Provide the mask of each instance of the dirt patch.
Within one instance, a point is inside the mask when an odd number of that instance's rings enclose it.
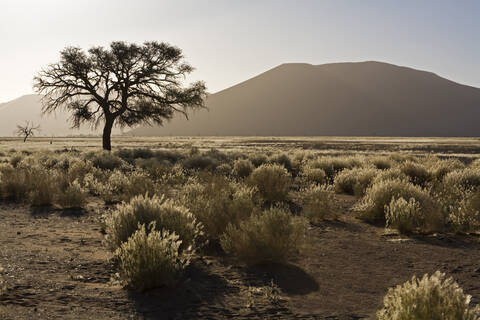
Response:
[[[312,253],[291,265],[275,265],[250,268],[232,265],[226,258],[208,256],[195,260],[189,269],[185,281],[172,289],[159,289],[141,294],[127,291],[111,279],[116,270],[110,261],[111,256],[102,243],[103,236],[98,223],[99,214],[106,209],[94,202],[84,212],[65,212],[53,209],[32,210],[27,206],[0,204],[0,263],[7,271],[8,292],[0,298],[0,319],[193,319],[197,318],[222,319],[226,318],[249,319],[354,319],[371,318],[380,306],[388,287],[404,282],[414,274],[418,276],[440,270],[454,277],[468,294],[473,295],[473,303],[480,303],[480,242],[478,238],[447,235],[405,237],[385,234],[383,229],[356,220],[348,209],[354,202],[354,197],[338,196],[339,206],[346,212],[336,221],[326,222],[312,227]]]

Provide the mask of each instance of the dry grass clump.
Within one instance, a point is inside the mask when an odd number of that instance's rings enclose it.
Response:
[[[94,178],[88,181],[87,184],[94,194],[98,195],[108,204],[124,201],[128,201],[137,195],[152,194],[150,195],[156,194],[157,186],[153,180],[144,172],[138,169],[132,172],[124,173],[119,170],[115,170],[109,175],[107,179],[100,179]]]
[[[77,209],[82,208],[85,206],[88,193],[86,189],[81,186],[77,179],[73,181],[73,182],[69,183],[67,187],[59,192],[58,199],[58,204],[62,207],[66,209]]]
[[[320,184],[318,185],[324,184],[327,182],[327,178],[326,174],[324,170],[319,168],[313,168],[306,166],[304,166],[301,172],[301,178],[304,180],[306,184]]]
[[[313,185],[300,191],[301,197],[300,201],[302,206],[302,215],[306,217],[310,220],[316,222],[327,219],[335,219],[337,216],[337,212],[335,208],[334,201],[334,191],[331,186],[323,185]]]
[[[286,168],[283,166],[275,164],[264,164],[254,170],[249,177],[248,183],[257,188],[264,200],[270,203],[274,203],[286,200],[288,195],[289,190],[291,183],[291,177]]]
[[[204,226],[205,228],[206,237],[212,242],[216,242],[229,224],[237,225],[243,220],[248,218],[257,209],[254,200],[255,189],[239,183],[235,183],[230,181],[224,177],[218,176],[206,176],[203,181],[194,180],[184,186],[180,195],[180,202],[185,205]]]
[[[233,174],[237,177],[241,179],[247,178],[253,171],[255,168],[251,161],[248,159],[238,159],[234,161],[233,168]]]
[[[27,171],[26,176],[28,176],[28,180],[31,184],[29,194],[29,201],[32,206],[49,206],[54,204],[57,195],[59,190],[58,181],[58,175],[53,171],[38,167],[34,168],[28,169],[22,169]]]
[[[156,230],[167,230],[178,234],[182,243],[182,249],[194,248],[198,245],[198,241],[202,234],[202,226],[187,208],[177,205],[171,200],[166,200],[162,197],[136,196],[128,203],[123,203],[117,206],[116,210],[109,214],[105,218],[106,234],[106,241],[110,249],[114,250],[127,241],[129,237],[133,235],[140,225],[148,225],[154,221]]]
[[[106,151],[99,152],[91,152],[85,155],[86,160],[91,161],[94,167],[104,170],[112,170],[121,168],[125,165],[124,161],[119,157],[110,152]]]
[[[268,160],[266,156],[262,154],[260,154],[254,153],[256,154],[249,155],[249,159],[255,167],[258,167],[262,165],[267,163]]]
[[[422,216],[422,212],[421,207],[419,202],[413,198],[410,198],[408,201],[403,198],[396,199],[395,196],[385,208],[386,227],[396,229],[401,233],[410,233],[414,231],[418,228],[422,226],[423,221]]]
[[[252,215],[249,219],[242,222],[237,226],[229,225],[220,242],[224,251],[234,256],[239,260],[250,265],[266,263],[285,263],[295,258],[304,249],[307,242],[307,237],[308,221],[304,218],[298,217],[294,217],[288,212],[279,208],[272,208],[260,214]]]
[[[18,170],[11,166],[2,166],[0,170],[0,189],[2,197],[5,198],[16,201],[26,201],[31,185],[29,180],[29,176],[26,170]]]
[[[407,181],[409,180],[407,176],[398,168],[392,168],[385,170],[381,170],[375,177],[372,182],[372,184],[375,183],[382,181],[391,180],[403,180]]]
[[[462,194],[453,205],[448,208],[448,220],[449,226],[454,232],[463,233],[471,233],[480,231],[480,192],[469,192],[467,191]]]
[[[459,188],[464,190],[468,190],[475,189],[480,187],[480,168],[466,168],[462,170],[457,170],[450,172],[446,174],[443,180],[443,186],[450,188]]]
[[[125,242],[117,249],[116,255],[119,259],[119,274],[121,279],[131,288],[139,291],[144,291],[152,288],[175,285],[182,276],[185,269],[190,263],[191,256],[190,252],[180,249],[184,244],[176,233],[172,233],[166,230],[157,231],[154,224],[149,226],[150,230],[147,231],[144,224]]]
[[[428,169],[423,165],[419,163],[411,161],[406,161],[400,165],[400,169],[409,179],[413,184],[425,187],[431,179],[431,175]]]
[[[452,278],[446,278],[444,273],[437,271],[432,275],[425,274],[421,279],[414,277],[409,281],[394,288],[390,288],[383,300],[383,308],[376,313],[379,320],[429,320],[433,319],[452,320],[478,320],[480,317],[480,306],[472,307],[470,304],[471,296],[464,294],[462,289],[458,285]]]
[[[336,157],[330,156],[328,157],[322,157],[309,163],[310,167],[324,170],[329,180],[332,181],[337,173],[345,169],[350,169],[356,167],[360,167],[364,164],[362,160],[358,158],[354,157]]]
[[[372,182],[378,173],[378,169],[372,168],[367,167],[365,168],[359,168],[347,169],[342,171],[335,176],[334,181],[334,185],[336,193],[344,193],[353,195],[362,196],[367,188],[372,184]]]
[[[182,161],[182,165],[185,169],[190,170],[202,170],[213,171],[220,164],[218,160],[212,157],[204,155],[196,154],[186,158]]]
[[[435,182],[441,182],[443,179],[447,174],[456,170],[461,170],[465,168],[465,166],[462,162],[457,159],[448,159],[444,160],[440,160],[434,161],[430,163],[429,170],[432,177]]]
[[[279,154],[276,154],[270,157],[268,161],[270,162],[268,163],[277,164],[283,166],[290,172],[294,171],[293,170],[292,162],[290,158],[287,154],[283,153]]]
[[[374,165],[377,169],[381,170],[385,170],[390,169],[393,165],[393,161],[389,158],[387,157],[378,156],[374,157],[370,157],[367,161]]]
[[[356,210],[360,213],[359,217],[370,222],[385,222],[385,206],[389,205],[393,198],[400,199],[398,198],[410,199],[412,198],[419,202],[423,211],[432,210],[433,206],[433,201],[428,193],[417,186],[403,180],[382,180],[374,183],[371,187],[367,189],[365,195],[355,207]]]

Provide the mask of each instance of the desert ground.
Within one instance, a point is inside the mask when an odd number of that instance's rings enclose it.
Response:
[[[105,244],[105,232],[101,217],[113,211],[120,201],[106,201],[101,196],[89,194],[82,209],[69,209],[56,204],[37,206],[21,199],[13,200],[6,196],[0,197],[0,264],[3,268],[6,290],[0,297],[0,319],[237,319],[374,319],[389,288],[403,283],[415,275],[431,274],[438,270],[452,277],[466,293],[472,296],[472,304],[480,304],[480,235],[478,230],[422,229],[407,233],[388,228],[384,224],[359,218],[356,206],[364,195],[336,190],[333,194],[332,205],[336,213],[334,218],[309,220],[308,229],[309,247],[306,251],[284,263],[245,264],[213,244],[195,254],[182,279],[174,285],[139,292],[128,288],[117,277],[117,265],[112,252]],[[221,154],[218,159],[235,159],[243,155],[260,154],[271,160],[277,154],[285,154],[292,162],[291,174],[293,180],[285,204],[294,216],[301,216],[303,208],[298,199],[302,197],[302,167],[312,159],[347,157],[366,159],[370,157],[403,158],[422,167],[427,161],[436,162],[454,160],[468,168],[480,156],[480,138],[435,138],[263,137],[112,137],[113,154],[120,149],[137,149],[185,154],[195,149],[195,154]],[[33,138],[24,143],[18,138],[0,138],[0,161],[9,167],[15,156],[21,157],[20,162],[39,153],[53,158],[68,154],[70,159],[101,150],[101,139],[93,137]],[[201,171],[211,171],[218,175],[229,176],[227,171],[218,172],[207,165],[188,174],[194,175]],[[175,197],[182,187],[177,185],[165,193]],[[391,160],[401,167],[406,160]],[[160,189],[164,180],[155,180]],[[426,167],[433,177],[433,171]]]

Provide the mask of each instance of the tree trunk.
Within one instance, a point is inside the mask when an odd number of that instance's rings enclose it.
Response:
[[[103,136],[103,149],[106,150],[111,151],[111,133],[115,118],[111,117],[106,117],[105,126],[104,125]]]

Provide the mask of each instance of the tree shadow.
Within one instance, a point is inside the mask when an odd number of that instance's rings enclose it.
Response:
[[[302,269],[297,266],[290,264],[275,264],[265,264],[246,268],[247,280],[254,282],[260,282],[260,285],[266,286],[271,285],[272,280],[284,293],[292,295],[305,295],[318,290],[319,286],[316,280]]]
[[[202,317],[201,313],[207,308],[215,309],[215,312],[222,312],[219,308],[212,307],[218,302],[221,301],[227,292],[239,290],[229,286],[226,280],[220,276],[212,273],[207,270],[205,266],[201,266],[200,263],[195,263],[190,266],[183,281],[173,288],[167,288],[167,287],[150,290],[142,293],[133,291],[128,291],[128,297],[134,304],[136,312],[149,319],[197,319]]]

